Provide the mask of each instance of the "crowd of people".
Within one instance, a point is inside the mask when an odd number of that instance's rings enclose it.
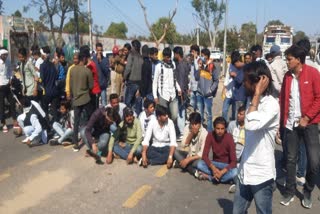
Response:
[[[306,208],[312,207],[311,193],[319,176],[320,155],[320,146],[318,132],[318,124],[320,120],[320,75],[318,65],[309,58],[310,42],[305,39],[293,45],[282,54],[278,45],[272,46],[267,60],[263,58],[261,46],[255,45],[243,56],[237,51],[232,52],[230,64],[227,69],[222,90],[223,103],[222,114],[213,120],[213,101],[218,91],[220,72],[210,57],[210,49],[192,45],[187,59],[181,46],[163,48],[160,61],[158,48],[142,45],[137,39],[122,47],[114,46],[110,58],[103,57],[103,45],[97,42],[95,51],[91,54],[89,46],[82,46],[79,51],[74,53],[72,66],[66,62],[62,49],[57,48],[53,56],[49,47],[33,47],[29,52],[25,47],[18,50],[19,67],[12,71],[7,59],[9,52],[4,48],[0,48],[0,110],[1,128],[4,133],[8,132],[5,114],[5,99],[8,99],[10,116],[12,117],[14,134],[26,137],[21,141],[31,147],[46,144],[53,146],[72,144],[75,152],[86,146],[85,155],[93,158],[97,164],[105,164],[100,157],[105,156],[107,164],[111,164],[114,158],[124,159],[128,164],[134,163],[146,168],[150,165],[166,164],[168,168],[175,167],[188,172],[199,180],[229,184],[229,192],[235,193],[233,213],[245,213],[254,199],[258,213],[272,213],[272,198],[276,176],[275,143],[282,144],[283,149],[282,168],[286,173],[285,189],[281,204],[288,206],[294,199],[297,183],[304,186],[302,205]],[[111,82],[109,94],[106,93]],[[192,111],[187,113],[189,107]]]

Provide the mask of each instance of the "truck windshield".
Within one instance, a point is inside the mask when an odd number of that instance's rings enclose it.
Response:
[[[286,44],[290,44],[290,38],[281,38],[281,43],[284,44],[285,43]]]
[[[266,43],[275,43],[275,37],[267,37],[266,39]]]

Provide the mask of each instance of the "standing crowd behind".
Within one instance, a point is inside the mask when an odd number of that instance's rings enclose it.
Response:
[[[4,133],[8,132],[5,113],[6,105],[12,118],[14,133],[18,136],[24,136],[23,143],[31,147],[46,144],[53,146],[72,144],[75,153],[85,146],[85,155],[93,158],[97,164],[104,164],[101,157],[106,157],[106,163],[111,164],[114,158],[124,159],[128,164],[136,163],[140,166],[146,168],[150,165],[166,164],[168,168],[175,167],[188,172],[199,180],[229,184],[229,192],[234,194],[234,205],[233,213],[246,213],[252,200],[255,201],[257,213],[272,213],[272,199],[276,178],[275,143],[281,144],[283,149],[281,168],[285,173],[283,197],[280,203],[286,207],[295,199],[296,185],[304,185],[302,205],[306,208],[312,208],[311,193],[319,176],[320,149],[318,124],[320,120],[320,82],[319,65],[309,58],[310,42],[304,38],[282,53],[277,45],[272,46],[268,57],[262,57],[262,47],[256,44],[243,56],[237,51],[232,52],[231,61],[224,78],[222,93],[223,100],[222,115],[213,119],[213,100],[217,94],[219,84],[220,70],[210,57],[210,52],[208,48],[201,49],[196,45],[192,45],[187,59],[181,46],[175,46],[172,51],[169,47],[163,48],[160,61],[157,48],[144,46],[136,39],[120,48],[114,45],[111,57],[103,57],[103,45],[97,42],[95,52],[91,54],[89,46],[82,46],[79,51],[74,53],[72,66],[66,62],[63,51],[59,47],[52,55],[49,47],[33,47],[29,52],[25,47],[18,50],[19,67],[12,71],[7,59],[9,52],[4,48],[0,48],[0,112],[1,128]],[[188,114],[187,109],[193,109]]]

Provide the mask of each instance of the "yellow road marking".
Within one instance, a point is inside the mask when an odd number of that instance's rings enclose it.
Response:
[[[0,174],[0,182],[11,176],[11,174],[9,173],[2,173],[4,174]]]
[[[141,187],[126,200],[122,205],[123,207],[128,208],[132,208],[136,206],[139,202],[152,188],[150,185],[144,185]]]
[[[163,165],[156,173],[155,176],[157,177],[161,177],[165,175],[168,171],[167,165]]]
[[[53,156],[46,154],[48,155],[44,155],[29,162],[26,164],[29,166],[35,165],[52,157]]]

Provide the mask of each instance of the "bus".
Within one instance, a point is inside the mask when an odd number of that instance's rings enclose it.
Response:
[[[293,43],[293,28],[289,26],[281,25],[270,25],[265,27],[263,43],[263,53],[264,55],[269,53],[270,52],[270,48],[274,45],[276,45],[280,46],[280,51],[281,49],[282,54],[284,54],[285,50],[290,47]]]

